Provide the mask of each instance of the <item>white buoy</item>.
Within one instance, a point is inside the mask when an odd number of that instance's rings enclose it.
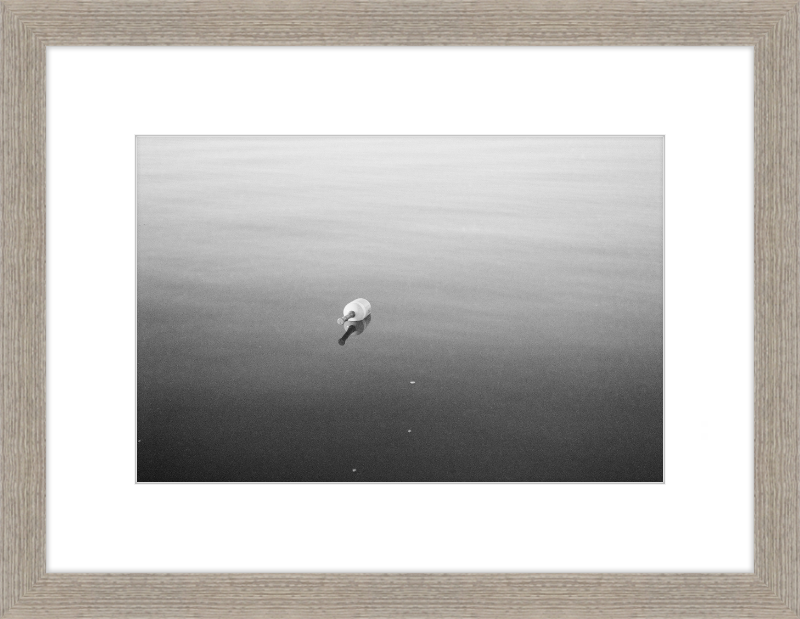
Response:
[[[365,298],[358,298],[346,305],[343,310],[343,316],[337,320],[338,324],[342,325],[347,321],[358,321],[363,320],[371,313],[371,305]]]

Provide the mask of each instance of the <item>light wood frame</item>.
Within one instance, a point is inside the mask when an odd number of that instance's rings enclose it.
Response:
[[[800,534],[798,470],[798,271],[798,0],[249,0],[0,0],[0,85],[2,146],[0,150],[0,335],[2,410],[0,421],[0,616],[10,618],[209,617],[410,617],[462,618],[645,617],[797,617],[800,612]],[[710,574],[336,575],[332,574],[94,575],[46,573],[45,551],[45,49],[50,45],[733,45],[755,47],[755,563],[753,574]]]

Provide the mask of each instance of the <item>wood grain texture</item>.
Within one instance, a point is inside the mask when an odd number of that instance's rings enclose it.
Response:
[[[798,233],[798,128],[798,10],[795,6],[756,46],[755,89],[755,411],[755,574],[783,599],[796,613],[800,608],[798,593],[798,543],[800,539],[798,515],[798,370]]]
[[[2,55],[0,59],[2,92],[0,186],[0,257],[0,306],[2,314],[2,333],[0,337],[0,358],[2,362],[2,418],[0,422],[0,478],[2,485],[0,496],[0,530],[2,534],[0,557],[2,564],[0,611],[4,611],[44,573],[45,475],[45,384],[45,191],[44,158],[45,86],[44,47],[35,41],[35,36],[3,7],[0,17],[2,21]]]
[[[565,2],[490,0],[264,0],[216,2],[185,0],[0,0],[1,135],[0,166],[0,278],[2,418],[0,424],[0,617],[337,617],[610,617],[796,617],[800,613],[799,428],[798,252],[798,9],[796,0],[609,0],[569,0]],[[74,575],[45,573],[44,443],[45,349],[45,50],[47,45],[382,45],[405,44],[464,45],[752,45],[755,51],[755,574],[703,575],[441,575]]]
[[[796,616],[763,584],[751,575],[433,575],[219,575],[48,575],[7,615],[8,619],[108,617],[123,618],[256,618],[384,618],[489,619],[578,617],[592,619],[701,617],[736,618],[788,618]]]
[[[751,45],[770,30],[792,8],[794,0],[669,0],[619,0],[608,2],[577,0],[374,0],[228,0],[224,3],[205,0],[120,1],[116,0],[6,0],[6,5],[48,45],[487,45]]]

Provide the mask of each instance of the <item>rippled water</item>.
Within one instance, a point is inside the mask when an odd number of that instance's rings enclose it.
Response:
[[[137,142],[138,310],[138,481],[662,481],[662,167],[661,138],[481,137],[141,137]],[[345,304],[360,296],[373,303],[371,323],[339,345],[345,330],[335,322]]]

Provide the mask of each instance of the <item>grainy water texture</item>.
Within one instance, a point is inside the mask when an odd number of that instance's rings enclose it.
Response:
[[[663,139],[656,137],[142,137],[137,140],[138,309],[138,481],[662,481]],[[340,346],[344,328],[336,323],[345,304],[360,296],[372,302],[372,322]]]

